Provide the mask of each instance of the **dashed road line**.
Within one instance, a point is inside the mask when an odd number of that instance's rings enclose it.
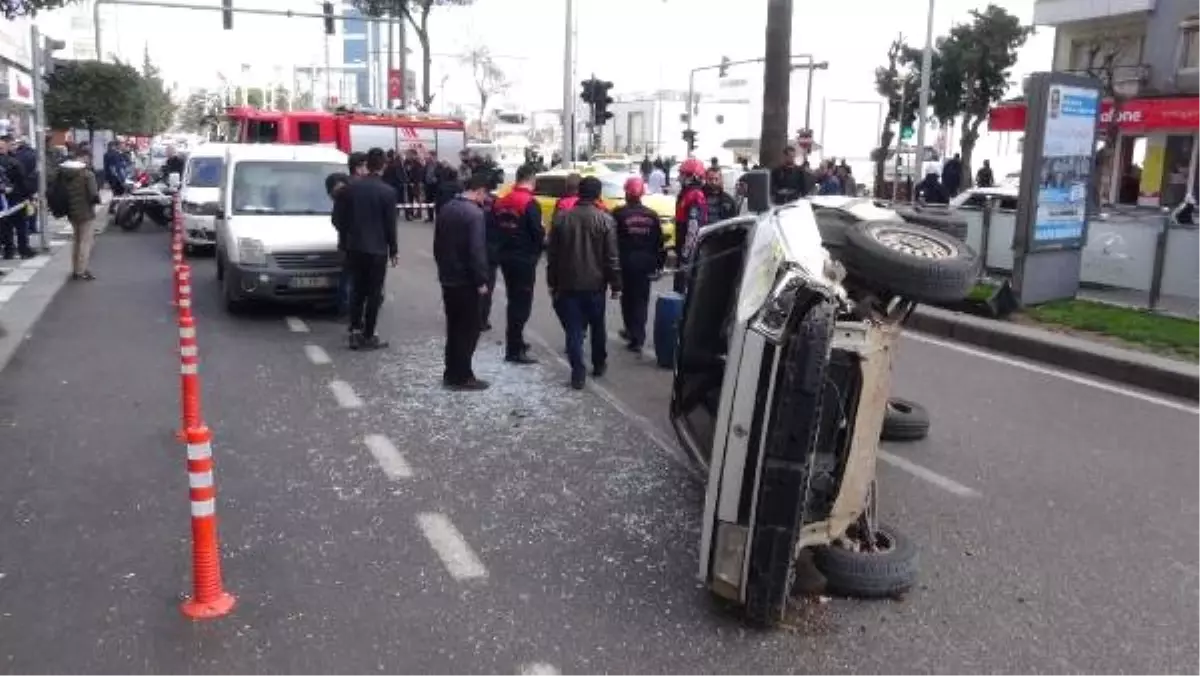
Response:
[[[438,513],[422,513],[417,515],[417,522],[423,534],[440,559],[450,575],[456,580],[485,579],[488,574],[483,564],[450,520],[445,515]]]
[[[349,383],[341,380],[332,380],[327,384],[330,390],[340,407],[350,409],[356,409],[363,407],[363,401],[355,392]]]
[[[935,486],[960,497],[969,498],[977,498],[981,496],[978,491],[903,458],[882,450],[878,450],[878,459],[896,468],[906,472]]]
[[[0,284],[0,303],[5,302],[12,298],[20,287],[22,285],[8,285]],[[0,277],[0,281],[5,278]]]
[[[309,329],[308,325],[298,317],[288,316],[285,320],[290,331],[296,333],[308,333]]]
[[[547,663],[538,662],[522,665],[520,673],[524,676],[557,676],[561,673],[557,668],[552,665]]]
[[[325,365],[330,364],[332,360],[327,352],[321,346],[312,344],[306,344],[304,348],[306,355],[310,362],[316,365]]]
[[[47,265],[52,259],[52,257],[47,255],[43,255],[23,261],[18,268],[25,269],[39,269]]]
[[[31,280],[38,270],[21,267],[13,269],[6,275],[0,279],[0,283],[7,284],[22,284]]]
[[[910,331],[903,334],[905,338],[918,342],[934,345],[1036,373],[1050,376],[1095,389],[1132,398],[1195,415],[1200,415],[1200,407],[1126,388],[1074,374],[959,344],[942,340]]]
[[[370,434],[365,436],[363,441],[367,448],[374,457],[386,476],[392,481],[413,477],[413,470],[399,451],[387,436],[379,434]]]

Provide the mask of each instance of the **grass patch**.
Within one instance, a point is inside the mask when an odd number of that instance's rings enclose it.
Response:
[[[1148,311],[1083,300],[1064,300],[1026,308],[1025,314],[1036,321],[1100,334],[1158,350],[1166,350],[1195,359],[1200,355],[1200,322],[1193,320],[1153,313]]]
[[[971,301],[987,301],[996,291],[999,287],[990,283],[978,282],[967,295],[966,300]]]

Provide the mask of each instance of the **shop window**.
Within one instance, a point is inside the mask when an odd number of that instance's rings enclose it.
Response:
[[[1120,69],[1137,66],[1141,63],[1143,37],[1135,35],[1111,36],[1106,35],[1087,38],[1072,41],[1068,65],[1068,70],[1075,72],[1086,72],[1094,68],[1100,75],[1109,68]]]
[[[320,143],[320,124],[317,122],[299,122],[297,125],[297,135],[299,143]]]
[[[1195,70],[1200,68],[1200,24],[1195,18],[1183,25],[1181,29],[1181,43],[1180,70]]]

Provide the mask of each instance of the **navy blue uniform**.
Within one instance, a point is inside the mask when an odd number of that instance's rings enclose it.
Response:
[[[541,210],[529,186],[517,185],[507,194],[495,201],[488,227],[488,240],[489,260],[498,267],[505,281],[507,301],[506,322],[506,359],[521,360],[528,349],[522,334],[531,313],[538,261],[545,245],[545,231],[543,227]]]
[[[664,239],[659,214],[642,204],[632,202],[615,209],[612,214],[617,224],[617,237],[623,288],[621,299],[622,316],[631,349],[640,349],[644,343],[651,283],[651,279],[657,270]]]

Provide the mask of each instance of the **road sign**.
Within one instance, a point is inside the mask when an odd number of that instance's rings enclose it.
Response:
[[[904,127],[901,129],[900,138],[902,140],[907,140],[911,139],[914,135],[914,129],[911,127]]]

